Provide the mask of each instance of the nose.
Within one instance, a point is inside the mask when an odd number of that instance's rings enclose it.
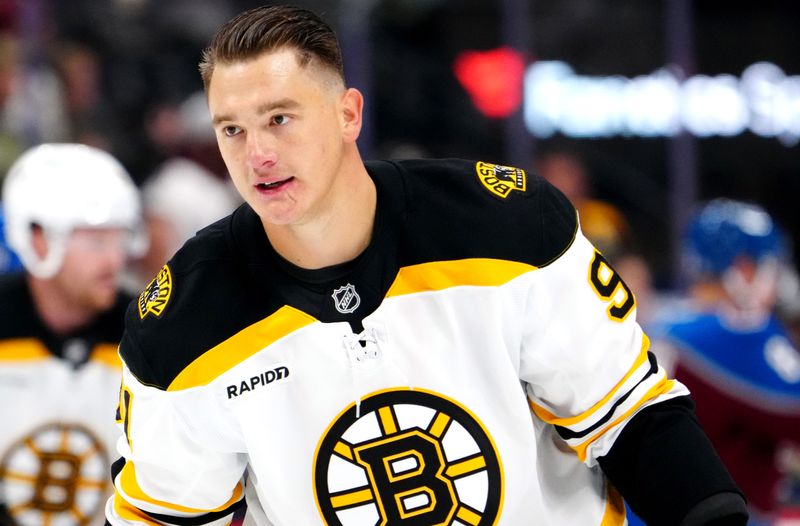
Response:
[[[118,237],[106,240],[106,243],[102,250],[98,250],[95,257],[102,259],[107,270],[117,273],[123,269],[127,262],[129,257],[128,251],[129,239],[129,234],[126,232]]]
[[[249,165],[256,171],[273,166],[277,161],[277,152],[269,137],[264,134],[252,133],[248,135],[247,148],[247,157]]]
[[[107,269],[117,274],[124,269],[128,259],[128,256],[124,248],[120,250],[109,251],[106,255],[105,263]]]

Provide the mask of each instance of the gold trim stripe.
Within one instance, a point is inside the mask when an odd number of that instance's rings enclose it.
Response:
[[[626,516],[626,510],[623,498],[616,488],[608,483],[607,484],[607,496],[605,509],[600,526],[622,526],[625,524]]]
[[[172,503],[155,499],[146,494],[138,484],[136,477],[133,461],[127,460],[118,477],[120,487],[123,492],[132,499],[149,503],[155,506],[189,514],[204,514],[222,511],[230,507],[241,499],[243,492],[243,488],[241,482],[237,484],[230,499],[219,507],[208,510],[187,507]]]
[[[316,321],[313,317],[292,307],[284,306],[271,315],[245,328],[201,355],[180,372],[166,390],[175,391],[207,385],[223,373],[278,340]]]
[[[36,361],[48,359],[52,356],[47,349],[38,339],[32,338],[16,338],[3,341],[0,341],[0,362],[25,361]]]
[[[109,343],[101,343],[95,346],[90,356],[90,361],[98,362],[117,370],[122,370],[122,362],[118,353],[118,345]]]
[[[545,422],[551,424],[566,427],[577,424],[587,419],[610,402],[619,389],[626,383],[631,376],[648,358],[648,352],[650,345],[649,338],[643,334],[642,344],[640,353],[633,365],[623,377],[606,396],[586,411],[576,416],[561,418],[535,403],[529,399],[529,404],[535,415]]]
[[[668,380],[666,377],[649,389],[641,399],[631,408],[619,417],[603,428],[600,432],[596,434],[588,440],[575,446],[569,446],[576,451],[581,462],[585,461],[588,447],[598,438],[608,431],[611,428],[617,425],[628,418],[637,410],[647,402],[662,394],[669,392],[674,387],[675,380]]]
[[[432,262],[404,267],[400,269],[386,296],[390,297],[422,292],[441,290],[457,286],[496,286],[501,285],[525,273],[536,269],[537,267],[519,262],[493,259],[476,258],[450,261]]]
[[[127,521],[134,521],[137,523],[154,524],[153,519],[148,515],[136,507],[127,502],[119,493],[115,493],[114,497],[113,506],[116,513],[119,517]]]

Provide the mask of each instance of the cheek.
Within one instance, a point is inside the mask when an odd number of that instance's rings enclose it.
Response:
[[[231,140],[228,138],[218,138],[217,143],[220,154],[230,173],[232,174],[236,173],[237,166],[244,159],[242,154],[236,146],[236,142]]]

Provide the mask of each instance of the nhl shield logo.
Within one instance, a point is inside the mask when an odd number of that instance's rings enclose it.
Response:
[[[337,311],[343,314],[346,314],[354,312],[360,304],[360,297],[352,284],[349,283],[344,286],[333,290],[332,297]]]

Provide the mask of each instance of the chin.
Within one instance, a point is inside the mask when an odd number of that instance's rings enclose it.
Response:
[[[94,310],[98,312],[98,313],[108,309],[114,305],[117,295],[117,287],[112,288],[105,288],[101,290],[95,289],[92,294],[86,298],[86,303]]]
[[[105,296],[92,298],[91,304],[95,311],[99,314],[111,308],[114,304],[117,295],[112,295],[110,296]]]
[[[299,223],[299,215],[295,209],[275,209],[278,207],[263,207],[260,209],[254,209],[264,224],[279,226],[288,226]]]

